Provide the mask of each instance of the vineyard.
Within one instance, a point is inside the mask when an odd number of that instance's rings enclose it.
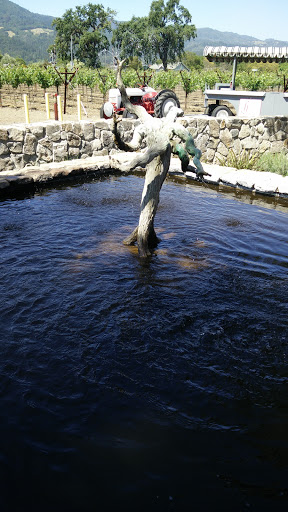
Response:
[[[216,69],[214,70],[208,70],[184,72],[179,72],[171,71],[154,73],[149,83],[156,89],[161,89],[168,88],[173,89],[178,85],[182,85],[184,89],[188,92],[199,90],[204,90],[205,84],[209,87],[213,87],[216,82],[220,82],[229,83],[231,79],[231,71],[220,71]],[[15,89],[24,84],[29,87],[37,84],[44,90],[51,87],[58,87],[63,83],[59,75],[52,65],[46,67],[34,65],[29,66],[9,67],[0,67],[0,90],[3,85],[9,85]],[[284,78],[282,72],[267,72],[239,71],[236,77],[236,87],[240,89],[255,91],[260,90],[275,89],[279,90],[283,88],[283,84]],[[115,70],[107,68],[99,70],[80,67],[71,82],[72,87],[81,86],[86,86],[92,89],[98,87],[102,94],[105,94],[110,87],[116,87]],[[132,87],[139,83],[139,76],[136,71],[129,69],[123,72],[123,78],[127,87]]]
[[[51,98],[57,93],[64,96],[64,69],[58,71],[49,65],[45,67],[33,64],[28,66],[8,67],[0,67],[0,107],[20,108],[23,103],[22,94],[27,92],[31,109],[45,109],[44,96],[45,91],[51,93]],[[157,90],[166,89],[174,89],[179,98],[181,106],[187,114],[203,114],[204,106],[203,92],[206,86],[212,89],[217,82],[230,83],[231,77],[231,71],[223,71],[216,68],[207,70],[186,72],[158,72],[153,74],[146,71],[146,81],[149,81],[149,85]],[[88,108],[99,111],[101,105],[107,98],[107,91],[116,86],[115,69],[105,68],[98,70],[80,67],[68,86],[67,109],[75,108],[77,94],[80,94],[84,105]],[[273,90],[278,91],[283,90],[284,78],[282,72],[267,72],[239,71],[236,77],[236,89],[256,91],[261,90]],[[124,83],[128,87],[135,87],[144,79],[132,69],[127,69],[123,74]]]

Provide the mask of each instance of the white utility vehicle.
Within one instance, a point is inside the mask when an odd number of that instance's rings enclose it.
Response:
[[[226,117],[234,115],[228,105],[227,107],[227,101],[235,109],[236,115],[244,117],[253,117],[283,115],[288,116],[288,84],[284,77],[284,83],[283,92],[249,91],[245,91],[235,90],[235,81],[237,66],[238,62],[256,62],[288,62],[288,47],[241,47],[237,46],[233,47],[227,47],[223,46],[217,47],[206,46],[204,50],[203,54],[209,61],[224,62],[233,62],[233,68],[231,84],[216,84],[214,89],[205,89],[204,93],[205,101],[205,114],[215,117]],[[221,104],[225,101],[225,105]]]

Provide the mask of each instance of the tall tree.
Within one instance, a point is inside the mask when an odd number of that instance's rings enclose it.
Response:
[[[168,0],[165,6],[164,0],[154,0],[151,5],[148,18],[148,22],[151,28],[151,38],[152,50],[155,57],[159,56],[163,64],[164,69],[166,72],[168,62],[175,62],[177,58],[181,58],[184,51],[184,45],[185,41],[196,37],[196,26],[191,24],[192,18],[188,10],[184,7],[180,5],[180,0]]]
[[[188,10],[184,7],[180,5],[180,0],[168,0],[166,4],[164,0],[154,0],[151,5],[148,17],[138,18],[133,17],[130,22],[121,22],[113,33],[112,44],[119,49],[121,58],[136,55],[140,57],[145,61],[154,61],[159,58],[162,62],[166,72],[168,62],[173,63],[183,55],[185,41],[196,37],[196,30],[195,25],[191,24],[192,18]]]
[[[107,37],[107,32],[111,32],[111,23],[115,12],[109,8],[105,10],[103,5],[90,3],[84,7],[76,6],[75,10],[69,9],[65,12],[62,18],[57,18],[53,21],[57,34],[55,40],[55,44],[57,55],[63,60],[68,61],[71,57],[71,41],[72,39],[74,57],[85,63],[88,67],[98,67],[100,63],[99,53],[104,50],[109,48],[109,41]]]
[[[118,51],[121,59],[138,56],[140,58],[147,64],[152,57],[151,48],[149,37],[150,36],[148,28],[148,17],[137,17],[133,16],[131,20],[126,22],[120,22],[117,27],[113,32],[112,40],[112,44]]]

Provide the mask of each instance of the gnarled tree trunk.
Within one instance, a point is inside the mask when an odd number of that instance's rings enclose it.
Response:
[[[139,149],[144,138],[146,138],[147,148],[143,151],[137,152],[131,162],[123,163],[112,157],[110,164],[124,172],[128,172],[140,166],[146,168],[145,182],[142,195],[140,216],[138,226],[123,243],[130,245],[137,243],[139,255],[143,257],[149,257],[158,240],[154,228],[154,220],[159,202],[160,191],[169,169],[172,149],[175,145],[173,139],[176,135],[185,145],[185,149],[177,149],[177,154],[181,155],[188,167],[189,159],[187,153],[194,155],[194,164],[197,156],[197,168],[199,173],[204,172],[200,163],[201,152],[195,148],[193,139],[187,129],[175,122],[178,115],[183,115],[183,111],[176,107],[172,107],[165,118],[154,118],[141,106],[131,104],[122,80],[121,71],[125,61],[118,62],[117,75],[117,82],[124,107],[131,113],[136,114],[141,122],[135,129],[132,141],[128,144],[132,150]],[[185,159],[181,153],[185,152]]]
[[[143,257],[150,255],[152,250],[157,244],[157,237],[154,228],[154,220],[157,210],[160,197],[160,191],[169,169],[171,153],[171,147],[168,147],[162,155],[158,156],[151,162],[147,166],[144,186],[142,194],[141,206],[141,210],[138,227],[137,240],[139,255]]]

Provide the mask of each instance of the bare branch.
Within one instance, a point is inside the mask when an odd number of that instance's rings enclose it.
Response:
[[[133,160],[118,161],[116,155],[110,156],[111,166],[125,172],[131,171],[137,167],[146,168],[145,182],[142,194],[141,209],[138,226],[124,242],[126,244],[133,244],[137,241],[139,256],[148,257],[158,241],[154,228],[154,220],[159,202],[160,191],[169,169],[172,149],[179,156],[184,172],[188,170],[190,155],[192,156],[197,176],[202,177],[205,173],[200,162],[201,151],[195,147],[193,138],[188,130],[182,125],[176,122],[177,117],[183,115],[183,111],[175,106],[171,107],[165,118],[152,117],[142,106],[133,106],[128,97],[122,78],[121,73],[125,61],[117,61],[117,85],[121,95],[123,105],[129,112],[137,115],[141,122],[135,129],[132,141],[126,145],[133,149],[139,149],[144,138],[146,138],[146,149],[135,154]],[[176,137],[182,142],[175,141]]]
[[[116,58],[117,66],[117,73],[116,77],[117,85],[121,95],[123,105],[130,113],[134,114],[143,122],[147,121],[151,117],[145,109],[145,108],[139,105],[133,105],[130,101],[127,95],[126,89],[122,79],[121,72],[125,63],[127,59],[120,61]]]

